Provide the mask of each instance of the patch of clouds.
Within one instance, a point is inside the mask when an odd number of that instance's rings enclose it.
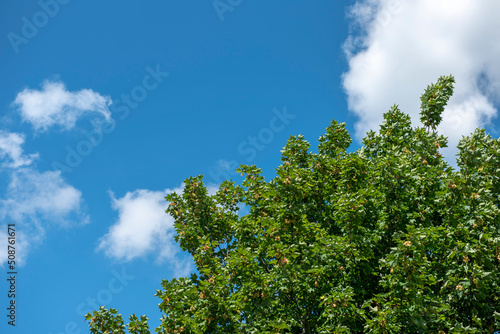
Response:
[[[26,155],[23,154],[22,146],[25,140],[24,135],[16,133],[9,133],[4,131],[0,131],[0,161],[2,161],[1,167],[16,168],[29,165],[35,160],[39,158],[38,153]]]
[[[49,226],[70,227],[83,225],[89,222],[89,217],[86,213],[82,192],[68,183],[62,176],[60,171],[39,171],[34,164],[40,158],[39,153],[25,154],[23,148],[25,141],[25,134],[0,130],[0,172],[7,182],[3,194],[0,198],[0,247],[6,249],[7,237],[7,224],[16,223],[16,258],[21,264],[25,262],[29,251],[44,240],[46,230]],[[98,116],[90,118],[92,123],[111,121],[111,113],[108,108],[112,102],[111,98],[100,94],[90,89],[83,89],[76,91],[69,91],[64,83],[60,81],[45,80],[40,89],[27,88],[19,92],[12,104],[20,114],[22,121],[30,124],[35,132],[45,132],[54,127],[66,130],[72,130],[79,119],[89,116]],[[0,266],[8,259],[3,252],[0,256]],[[4,126],[11,122],[10,118],[4,117]]]
[[[45,80],[40,90],[27,88],[17,94],[16,98],[13,104],[17,107],[23,121],[31,124],[36,132],[44,132],[54,126],[58,126],[65,130],[69,130],[74,127],[78,119],[86,115],[95,114],[99,115],[107,121],[111,121],[111,113],[108,107],[111,105],[112,101],[110,97],[102,95],[90,89],[84,89],[77,91],[69,91],[63,82]]]
[[[497,105],[500,100],[500,43],[500,22],[496,13],[500,12],[500,2],[492,0],[478,2],[471,0],[416,1],[404,0],[367,0],[356,2],[349,10],[347,15],[351,22],[351,32],[344,44],[344,50],[349,62],[349,70],[343,74],[343,86],[347,95],[349,110],[359,118],[355,126],[357,140],[363,138],[368,130],[378,130],[383,115],[394,103],[399,105],[402,111],[411,115],[414,125],[419,125],[420,97],[427,85],[437,80],[440,75],[454,74],[456,81],[454,93],[443,114],[443,120],[437,130],[448,137],[450,148],[443,151],[449,162],[454,162],[455,147],[461,137],[469,134],[478,127],[493,126],[492,122],[497,116]]]
[[[104,236],[100,238],[97,251],[102,251],[109,257],[121,261],[129,261],[139,258],[143,258],[151,254],[155,255],[157,263],[167,263],[173,266],[176,276],[184,276],[191,272],[194,267],[191,258],[182,258],[181,249],[174,240],[175,230],[173,217],[165,212],[169,204],[165,199],[166,195],[173,192],[182,194],[184,186],[174,189],[168,189],[161,191],[156,191],[144,189],[138,189],[127,193],[119,199],[110,191],[112,208],[118,212],[117,219]],[[208,195],[214,195],[218,189],[212,186],[207,186]]]
[[[82,206],[83,204],[82,195],[80,191],[67,183],[61,176],[59,171],[49,171],[41,172],[32,168],[20,168],[11,173],[10,180],[6,193],[6,199],[0,199],[0,212],[2,216],[18,222],[38,221],[42,219],[63,226],[67,226],[75,224],[84,224],[88,222],[88,217],[82,214]],[[71,217],[74,213],[79,218],[75,221]]]
[[[163,258],[174,256],[176,252],[173,236],[174,230],[174,223],[173,218],[165,213],[168,204],[164,198],[170,191],[152,191],[143,189],[139,189],[131,192],[127,192],[122,198],[116,198],[114,194],[110,193],[112,208],[118,212],[118,219],[110,228],[107,234],[101,238],[98,248],[98,250],[103,250],[107,256],[120,260],[124,260],[128,261],[139,257],[143,257],[147,254],[154,251],[160,253]],[[178,188],[177,191],[183,191]]]
[[[16,249],[15,262],[16,266],[24,266],[29,253],[35,244],[40,243],[44,235],[44,231],[32,231],[18,230],[18,224],[16,227],[15,244],[13,245]],[[3,224],[5,225],[0,225],[1,230],[0,233],[0,249],[7,250],[9,245],[8,243],[7,224]],[[4,263],[7,263],[8,259],[8,255],[7,251],[5,251],[0,253],[0,267],[4,267]]]
[[[3,196],[0,200],[0,220],[5,223],[1,224],[0,241],[0,247],[7,249],[7,224],[16,223],[16,258],[19,264],[25,263],[29,251],[36,245],[41,243],[44,238],[46,229],[50,225],[56,225],[65,227],[79,225],[87,223],[89,219],[84,210],[84,204],[81,192],[63,179],[59,171],[47,171],[41,172],[33,166],[34,161],[39,157],[38,153],[25,155],[23,151],[24,136],[16,133],[0,132],[0,172],[7,177],[8,183]],[[7,257],[2,254],[0,258],[0,265],[6,261]]]

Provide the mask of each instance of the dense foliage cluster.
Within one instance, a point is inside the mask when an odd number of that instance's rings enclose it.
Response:
[[[458,172],[450,167],[438,150],[447,145],[447,139],[435,132],[444,108],[453,91],[454,77],[443,76],[422,94],[422,127],[412,127],[410,117],[394,106],[386,113],[379,132],[368,132],[361,149],[347,153],[351,140],[344,124],[333,121],[319,141],[317,153],[312,153],[308,142],[301,136],[291,136],[282,152],[282,163],[276,170],[276,178],[266,182],[257,166],[241,166],[239,171],[244,178],[240,185],[225,180],[215,195],[209,196],[200,176],[187,179],[183,193],[166,196],[170,203],[167,212],[175,218],[176,242],[193,256],[198,271],[190,277],[162,281],[163,290],[156,293],[160,300],[159,307],[164,313],[157,333],[493,333],[500,328],[500,229],[499,202],[500,142],[478,129],[458,144]],[[124,333],[123,320],[116,310],[102,308],[87,316],[91,333]],[[146,318],[133,315],[128,330],[132,333],[149,333]],[[250,209],[247,215],[238,214],[242,204]]]

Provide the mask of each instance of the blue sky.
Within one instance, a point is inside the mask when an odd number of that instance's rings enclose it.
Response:
[[[132,313],[149,315],[151,328],[158,326],[160,314],[154,294],[163,279],[185,275],[194,270],[191,260],[173,241],[172,219],[165,214],[165,193],[181,189],[183,179],[203,173],[212,190],[224,177],[240,181],[233,168],[241,164],[257,164],[270,179],[279,163],[280,152],[290,135],[301,134],[315,146],[332,118],[347,124],[357,150],[366,130],[377,129],[383,114],[395,102],[418,124],[419,97],[427,85],[446,73],[456,75],[456,92],[444,114],[441,132],[449,137],[451,148],[443,151],[453,164],[456,141],[479,127],[485,127],[494,137],[498,137],[497,111],[500,104],[500,25],[496,16],[500,9],[498,1],[451,0],[442,2],[401,0],[339,1],[247,1],[243,0],[150,2],[114,1],[29,0],[0,2],[0,260],[3,276],[7,277],[7,223],[16,224],[16,328],[6,324],[7,279],[1,278],[2,333],[88,333],[82,315],[98,305],[117,308],[126,318]]]

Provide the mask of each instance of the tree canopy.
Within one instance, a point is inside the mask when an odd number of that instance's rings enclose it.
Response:
[[[156,292],[163,315],[157,333],[493,333],[500,329],[500,265],[499,202],[500,142],[480,129],[459,141],[457,157],[458,170],[454,170],[441,155],[439,149],[447,146],[447,139],[436,132],[443,110],[453,91],[454,77],[441,76],[436,84],[428,86],[421,98],[421,127],[412,127],[410,117],[394,105],[385,114],[379,132],[368,132],[359,151],[347,152],[352,140],[344,124],[333,120],[319,140],[316,154],[310,150],[310,144],[301,136],[291,136],[282,151],[281,165],[276,168],[276,176],[267,182],[258,167],[242,165],[238,170],[244,179],[238,184],[232,181],[223,181],[215,195],[208,194],[201,175],[185,180],[183,192],[167,195],[168,212],[175,220],[176,240],[193,258],[198,271],[189,277],[161,281],[163,289]],[[86,315],[91,333],[125,333],[125,324],[117,310],[102,308]],[[147,318],[131,315],[128,327],[130,333],[149,333]],[[250,209],[246,215],[239,212],[242,205]]]

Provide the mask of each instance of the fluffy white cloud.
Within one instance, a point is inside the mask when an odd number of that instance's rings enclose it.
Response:
[[[38,153],[34,154],[27,155],[23,155],[23,150],[21,147],[24,142],[24,136],[20,134],[14,133],[8,133],[0,130],[0,156],[1,166],[4,167],[17,168],[23,166],[30,165],[34,160],[38,158]]]
[[[111,114],[108,107],[112,102],[110,97],[101,95],[89,89],[84,89],[73,92],[68,91],[62,82],[45,81],[42,86],[41,90],[30,89],[26,88],[22,92],[18,93],[14,103],[19,109],[23,121],[31,123],[35,130],[44,131],[53,126],[57,125],[65,129],[70,129],[74,127],[77,119],[87,114],[96,113],[102,115],[106,120],[110,120]]]
[[[455,92],[443,115],[443,120],[438,130],[449,137],[450,147],[454,147],[461,136],[470,134],[475,128],[489,125],[498,114],[494,104],[500,102],[500,43],[500,21],[497,14],[500,10],[500,2],[493,0],[476,1],[472,0],[415,1],[407,0],[367,0],[356,2],[347,15],[351,18],[351,33],[345,43],[344,48],[349,60],[349,70],[344,74],[343,85],[348,97],[348,106],[359,118],[356,128],[356,138],[361,139],[369,129],[378,130],[383,114],[395,102],[403,111],[411,115],[415,125],[419,123],[419,97],[429,83],[436,81],[439,76],[453,74],[456,80]],[[455,150],[451,149],[446,155],[449,159]]]
[[[191,259],[183,259],[177,256],[180,250],[174,239],[174,219],[165,212],[169,203],[165,201],[165,196],[170,192],[182,193],[183,188],[181,187],[173,190],[155,191],[141,189],[126,193],[122,198],[117,198],[111,192],[112,208],[118,211],[117,221],[111,226],[107,234],[101,237],[97,250],[103,250],[106,255],[115,259],[128,261],[137,258],[143,257],[149,254],[155,254],[157,263],[166,261],[173,265],[177,276],[185,275],[191,271],[192,263]],[[209,194],[216,193],[216,187],[207,187]]]
[[[125,196],[117,199],[111,192],[112,208],[118,211],[118,218],[114,225],[111,226],[108,233],[100,239],[98,250],[104,250],[106,255],[119,259],[129,260],[143,256],[150,252],[157,252],[161,254],[161,257],[173,257],[177,251],[174,246],[173,233],[173,218],[165,213],[168,204],[164,198],[170,191],[153,191],[140,189],[132,192],[127,192]],[[181,192],[181,189],[176,189],[177,192]]]

